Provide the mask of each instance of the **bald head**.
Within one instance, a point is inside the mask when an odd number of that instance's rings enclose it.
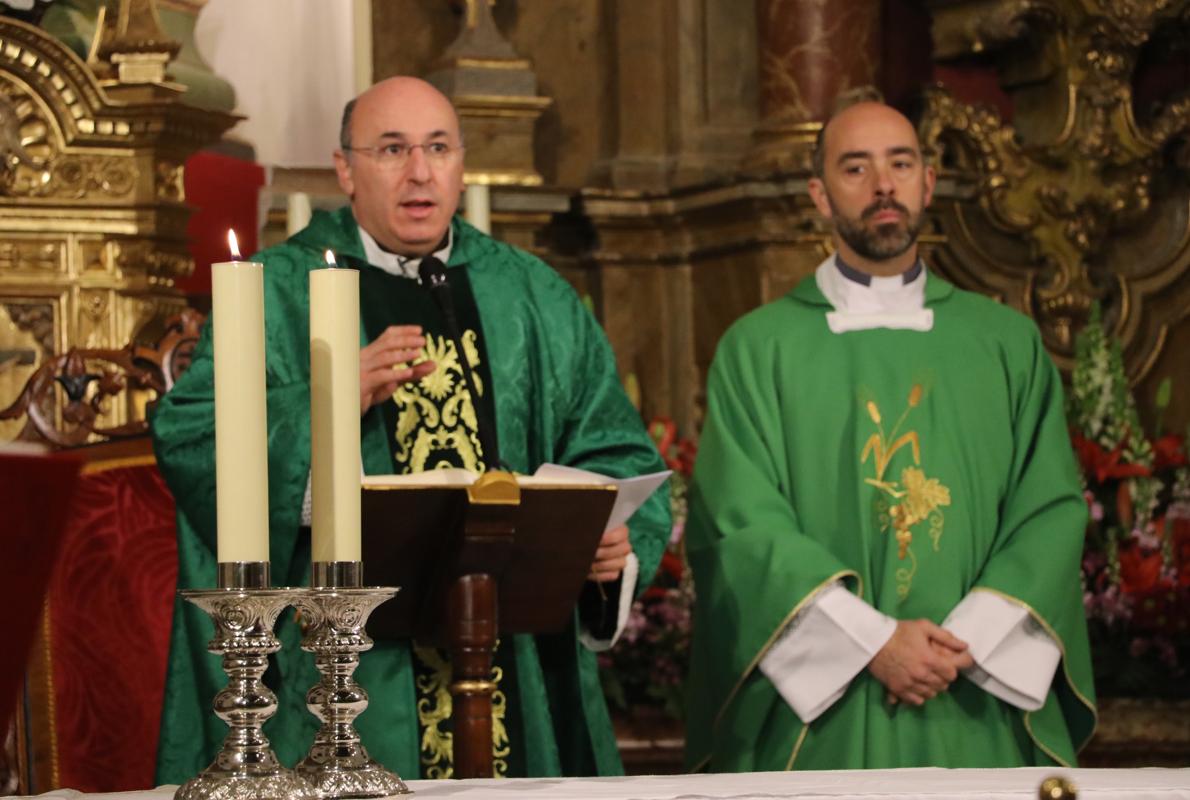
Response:
[[[352,144],[358,140],[353,133],[352,125],[357,113],[368,115],[370,107],[387,103],[403,103],[435,107],[443,111],[453,119],[455,132],[459,133],[459,124],[456,112],[449,100],[434,86],[419,78],[403,76],[396,76],[377,83],[346,104],[342,117],[340,133],[340,148],[346,152],[350,151]]]
[[[410,77],[395,77],[377,83],[348,104],[344,112],[340,148],[335,154],[335,164],[340,186],[351,199],[353,213],[358,224],[384,248],[403,255],[422,255],[434,251],[442,240],[456,210],[463,185],[463,149],[459,118],[448,98],[424,80]]]
[[[889,126],[893,129],[899,129],[901,133],[908,133],[916,145],[917,141],[916,131],[910,121],[897,110],[877,100],[867,100],[847,105],[832,115],[817,135],[812,163],[814,175],[820,178],[824,176],[827,159],[828,137],[837,140],[836,132],[841,128],[845,130],[855,126],[866,127],[873,125],[882,126]]]

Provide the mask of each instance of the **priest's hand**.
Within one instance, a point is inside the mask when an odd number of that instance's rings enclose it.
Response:
[[[973,662],[967,650],[967,644],[943,628],[928,620],[899,620],[894,634],[868,665],[869,672],[888,689],[890,702],[902,701],[919,706],[946,689],[958,676],[959,670],[972,666]]]
[[[606,531],[603,535],[596,552],[594,561],[587,579],[599,583],[612,582],[619,578],[627,563],[628,555],[633,552],[629,537],[629,531],[626,524]]]
[[[431,361],[412,363],[419,355],[426,342],[421,327],[415,325],[389,326],[384,332],[360,351],[360,381],[361,417],[373,405],[389,398],[400,384],[418,380],[434,371],[436,364]]]

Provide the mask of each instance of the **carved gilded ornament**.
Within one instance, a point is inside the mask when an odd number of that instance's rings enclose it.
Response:
[[[62,241],[38,240],[0,240],[0,271],[11,272],[61,272],[64,268],[64,250]]]
[[[13,81],[0,81],[0,141],[4,159],[0,167],[0,196],[16,198],[43,198],[79,200],[90,197],[106,200],[130,199],[138,177],[138,170],[130,157],[101,153],[72,152],[61,146],[62,136],[54,121],[37,100]]]
[[[1152,122],[1141,126],[1132,113],[1131,77],[1139,48],[1174,2],[1114,2],[1102,0],[1084,6],[1068,3],[1061,16],[1066,23],[1053,28],[1047,58],[1060,55],[1049,86],[1051,102],[1026,104],[1017,113],[1028,130],[1054,132],[1042,141],[1026,141],[993,110],[964,105],[939,88],[928,93],[926,110],[920,131],[923,146],[944,154],[944,163],[976,178],[978,203],[995,230],[1028,241],[1029,257],[1020,298],[1025,310],[1035,318],[1060,362],[1072,356],[1073,335],[1086,320],[1093,301],[1106,300],[1118,311],[1117,332],[1135,334],[1142,325],[1128,316],[1140,314],[1144,291],[1153,293],[1173,277],[1155,278],[1170,267],[1169,252],[1133,253],[1127,265],[1109,263],[1108,244],[1154,221],[1154,179],[1163,168],[1163,153],[1173,140],[1190,132],[1190,98],[1168,104]],[[1023,19],[1020,15],[1058,14],[1057,4],[1008,3],[997,18],[998,29],[981,28],[980,37],[1011,36]],[[975,36],[966,43],[974,49],[986,40]],[[1047,115],[1040,125],[1027,115]],[[979,242],[967,242],[969,249],[979,249]]]
[[[53,306],[47,302],[15,303],[0,303],[0,405],[6,404],[20,395],[27,382],[54,348],[55,335]],[[21,431],[23,423],[20,419],[6,420],[0,419],[0,441],[12,440]],[[44,400],[39,404],[44,410],[47,405]]]
[[[164,335],[154,347],[129,344],[122,349],[72,348],[62,355],[52,355],[52,343],[38,342],[44,354],[27,365],[27,379],[10,395],[0,396],[0,403],[14,397],[9,406],[0,408],[0,437],[47,442],[60,447],[70,447],[93,441],[141,436],[149,429],[143,412],[148,401],[165,393],[189,364],[204,318],[191,309],[167,321]],[[48,328],[52,339],[53,315],[49,307],[5,305],[0,306],[0,356],[4,353],[5,342],[13,339],[4,324],[5,311],[18,329],[36,338]],[[0,371],[0,387],[8,389],[4,371]],[[14,353],[21,357],[17,348],[8,347]]]
[[[184,202],[184,163],[189,154],[215,140],[237,120],[232,115],[186,105],[180,87],[164,83],[164,67],[177,47],[160,32],[152,0],[110,0],[92,51],[90,66],[42,29],[0,15],[0,303],[12,314],[36,301],[43,307],[53,336],[37,353],[42,360],[71,347],[113,352],[140,337],[156,335],[168,317],[182,310],[186,302],[174,283],[194,267],[186,246],[187,209]],[[84,431],[71,444],[143,421],[143,400],[153,393],[136,389],[119,401],[90,405]],[[64,408],[47,391],[42,424],[61,422]],[[33,421],[20,416],[37,407],[36,401],[10,419],[26,433]],[[0,407],[12,401],[12,396],[0,395]],[[0,435],[8,439],[9,424]]]
[[[164,34],[154,0],[120,0],[114,9],[101,5],[96,26],[96,35],[87,64],[99,77],[121,83],[166,83],[166,66],[178,52],[181,44]]]

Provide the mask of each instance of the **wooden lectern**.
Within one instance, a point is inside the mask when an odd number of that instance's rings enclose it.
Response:
[[[569,623],[617,494],[614,485],[560,483],[521,485],[507,472],[488,472],[468,487],[410,486],[364,486],[362,492],[362,551],[367,583],[401,587],[396,597],[374,611],[368,626],[370,635],[387,638],[408,638],[448,649],[453,667],[451,690],[455,775],[460,778],[493,777],[491,703],[495,685],[491,679],[493,654],[499,634],[559,632]]]

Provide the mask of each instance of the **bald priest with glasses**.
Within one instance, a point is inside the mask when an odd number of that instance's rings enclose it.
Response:
[[[265,268],[271,562],[276,585],[306,585],[310,560],[307,485],[310,465],[308,271],[321,265],[326,248],[359,273],[361,321],[368,344],[361,349],[361,435],[365,472],[406,474],[450,465],[482,472],[485,447],[498,448],[501,462],[517,472],[531,473],[542,463],[560,463],[623,478],[664,469],[617,377],[613,354],[599,326],[566,282],[541,260],[483,234],[455,215],[463,185],[463,145],[457,115],[447,98],[422,80],[400,77],[378,83],[346,106],[335,164],[340,184],[351,203],[334,213],[317,212],[307,229],[255,257]],[[528,776],[620,773],[621,767],[592,652],[614,639],[616,613],[554,635],[502,637],[494,659],[499,682],[493,705],[493,757],[497,773]],[[407,778],[451,776],[452,770],[448,654],[405,641],[379,641],[357,671],[372,700],[356,724],[372,755]],[[208,324],[189,369],[160,404],[152,422],[158,461],[178,504],[179,586],[215,586],[214,443],[211,330]],[[228,729],[210,713],[211,698],[225,680],[208,654],[200,615],[178,605],[175,615],[158,759],[158,783],[182,783],[209,763]],[[667,496],[658,491],[626,525],[604,533],[588,578],[623,616],[629,598],[652,578],[670,530]],[[266,730],[281,760],[291,765],[306,753],[318,723],[305,709],[305,691],[319,679],[308,656],[298,649],[298,626],[288,621],[278,631],[284,644],[266,681],[279,695],[279,714]],[[478,401],[469,414],[459,359],[441,311],[417,277],[423,260],[432,256],[444,264],[465,355],[472,368]],[[482,429],[477,417],[494,421],[495,443]]]

